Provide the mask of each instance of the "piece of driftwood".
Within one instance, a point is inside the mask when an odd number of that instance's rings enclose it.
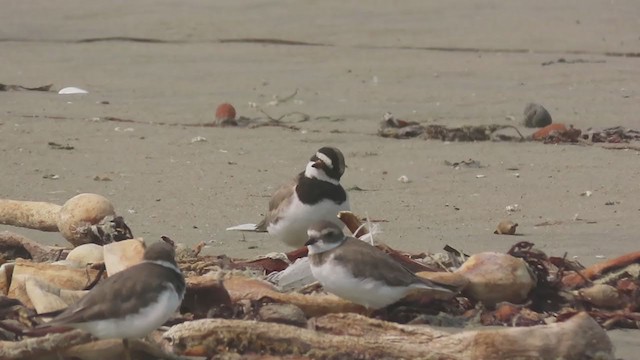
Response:
[[[563,285],[568,289],[578,288],[587,285],[589,281],[592,281],[606,274],[633,264],[640,264],[640,250],[595,264],[579,272],[570,273],[563,277],[562,280]]]
[[[307,317],[319,316],[331,313],[349,312],[356,313],[364,313],[366,308],[350,302],[331,294],[319,294],[281,293],[272,285],[262,280],[254,279],[238,276],[234,276],[224,281],[224,286],[228,292],[233,303],[243,300],[259,301],[265,299],[270,299],[276,302],[287,303],[297,306],[304,312]]]
[[[46,202],[20,201],[5,199],[0,199],[0,224],[22,227],[51,232],[59,231],[63,237],[75,246],[82,244],[96,241],[96,235],[91,227],[102,222],[108,216],[115,217],[114,206],[103,196],[95,194],[84,193],[75,196],[65,202],[62,206]]]
[[[59,334],[51,334],[44,337],[30,338],[18,342],[0,341],[0,359],[39,359],[48,354],[55,354],[59,351],[75,345],[87,343],[92,339],[90,334],[79,330],[71,331]]]
[[[581,313],[565,322],[525,328],[514,328],[494,330],[475,330],[454,334],[449,334],[426,327],[402,325],[380,321],[353,314],[334,314],[310,320],[314,331],[287,325],[240,320],[206,319],[183,323],[173,327],[164,334],[164,341],[161,345],[164,351],[186,356],[211,356],[224,353],[275,355],[281,356],[296,355],[317,359],[446,359],[450,360],[465,359],[522,359],[531,358],[577,360],[593,358],[604,359],[614,359],[612,345],[605,331],[587,314]]]
[[[6,259],[14,259],[19,257],[25,259],[31,259],[38,262],[55,261],[63,257],[66,250],[61,247],[42,245],[21,235],[8,231],[2,231],[0,234],[0,254]]]

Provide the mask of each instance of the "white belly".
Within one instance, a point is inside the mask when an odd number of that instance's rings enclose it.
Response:
[[[325,200],[310,206],[302,203],[295,197],[288,208],[280,217],[279,221],[274,224],[272,223],[268,225],[267,230],[270,234],[291,247],[303,247],[307,239],[307,230],[312,223],[322,220],[327,220],[335,223],[342,227],[344,225],[337,217],[338,212],[350,210],[348,198],[342,205],[337,205],[334,201]]]
[[[312,266],[311,269],[314,276],[323,286],[325,290],[354,303],[359,304],[372,309],[377,309],[385,307],[405,297],[408,291],[408,287],[394,287],[388,286],[379,281],[368,279],[357,279],[344,267],[334,261],[332,256],[326,263],[320,266]]]
[[[126,338],[128,339],[141,338],[147,335],[167,321],[174,313],[182,301],[174,291],[166,291],[159,298],[157,302],[143,309],[138,313],[130,315],[123,319],[117,319],[101,320],[84,323],[72,324],[73,327],[81,329],[90,333],[94,336],[101,339]]]

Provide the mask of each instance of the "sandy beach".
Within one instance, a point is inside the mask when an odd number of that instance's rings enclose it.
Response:
[[[348,167],[342,183],[348,191],[354,212],[384,221],[379,238],[395,248],[418,252],[440,252],[446,244],[469,253],[507,250],[515,241],[528,240],[550,255],[574,257],[585,265],[637,250],[640,227],[640,152],[633,150],[609,150],[600,146],[511,142],[452,142],[386,139],[376,135],[385,111],[402,119],[449,126],[495,124],[515,125],[525,136],[535,131],[521,126],[522,112],[528,101],[545,105],[555,121],[582,129],[618,126],[640,129],[637,105],[640,99],[640,6],[634,1],[512,1],[405,2],[225,1],[120,1],[87,3],[79,0],[43,1],[9,0],[0,13],[0,83],[33,87],[53,83],[52,92],[12,91],[0,93],[0,152],[3,166],[0,198],[62,202],[80,192],[96,192],[109,198],[137,236],[154,241],[164,234],[184,244],[209,243],[206,252],[244,258],[288,249],[265,234],[226,232],[225,227],[260,220],[272,191],[303,168],[309,157],[319,148],[328,144],[344,151]],[[224,101],[234,104],[239,115],[250,118],[279,117],[298,130],[279,127],[233,128],[189,126],[213,122],[216,106]],[[638,331],[610,331],[619,358],[632,360],[640,349]],[[0,226],[49,244],[66,244],[60,235]],[[505,217],[519,223],[519,237],[493,235],[494,226]],[[71,85],[89,91],[86,95],[57,95],[57,90]],[[444,162],[477,161],[482,167],[455,169]],[[49,142],[72,146],[71,150],[52,149]],[[508,213],[505,208],[516,203],[520,211]],[[411,182],[397,181],[404,174]]]

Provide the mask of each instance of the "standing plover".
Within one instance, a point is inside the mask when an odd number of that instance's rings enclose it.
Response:
[[[273,195],[269,203],[269,210],[264,219],[255,228],[259,231],[267,231],[273,236],[292,247],[302,247],[307,239],[307,230],[311,224],[320,220],[325,220],[338,224],[342,224],[336,215],[341,211],[350,210],[349,200],[346,192],[339,182],[346,168],[344,157],[339,149],[331,147],[322,147],[311,157],[304,171],[299,174],[295,179],[279,188]]]

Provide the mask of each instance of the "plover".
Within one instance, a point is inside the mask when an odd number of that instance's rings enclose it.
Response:
[[[100,339],[122,338],[126,354],[129,358],[128,340],[144,337],[167,321],[179,307],[184,296],[186,286],[184,278],[175,261],[175,250],[171,244],[161,241],[149,246],[145,251],[142,262],[115,274],[99,284],[89,292],[79,301],[66,309],[47,323],[39,327],[57,326],[81,329]]]
[[[332,147],[321,147],[309,160],[304,171],[297,175],[295,179],[279,188],[273,195],[269,203],[269,209],[263,220],[256,227],[256,231],[267,231],[273,236],[292,247],[302,247],[307,239],[306,232],[311,224],[320,220],[325,220],[338,224],[342,224],[336,215],[341,211],[350,210],[349,200],[346,192],[340,183],[346,166],[343,154],[339,149]]]
[[[347,300],[364,306],[370,309],[381,309],[398,301],[408,295],[411,291],[418,290],[440,296],[454,294],[444,285],[438,285],[428,280],[419,277],[397,262],[387,254],[375,247],[363,241],[345,235],[340,227],[333,222],[319,221],[309,227],[307,244],[312,273],[327,291]]]

